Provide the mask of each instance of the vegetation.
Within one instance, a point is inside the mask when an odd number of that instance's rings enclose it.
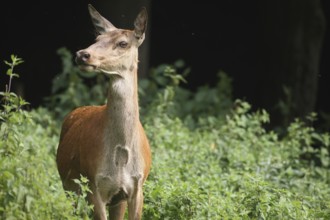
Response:
[[[151,144],[153,156],[152,170],[144,188],[145,196],[143,219],[173,219],[177,220],[202,219],[330,219],[330,137],[328,133],[317,131],[312,125],[318,115],[312,114],[308,117],[308,121],[297,119],[279,133],[263,128],[272,119],[265,110],[252,111],[250,104],[240,100],[233,100],[231,93],[231,79],[223,72],[219,72],[219,81],[216,87],[203,86],[192,92],[180,86],[185,82],[184,77],[189,71],[181,60],[171,65],[163,65],[151,70],[148,79],[141,79],[139,91],[141,110],[141,117]],[[23,108],[28,103],[10,91],[10,85],[13,78],[19,75],[14,73],[14,67],[23,61],[19,58],[12,55],[8,70],[9,84],[1,94],[0,128],[0,219],[88,219],[92,208],[85,202],[84,197],[88,191],[88,181],[83,177],[78,181],[83,191],[81,196],[64,192],[56,167],[55,158],[61,121],[65,114],[80,105],[104,103],[107,78],[103,75],[82,73],[72,63],[71,54],[63,48],[58,51],[63,60],[63,70],[53,83],[53,95],[46,100],[44,106],[28,111]]]

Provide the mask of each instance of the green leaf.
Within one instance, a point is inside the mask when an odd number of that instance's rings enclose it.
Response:
[[[21,97],[19,97],[19,105],[22,106],[30,104],[30,103],[26,101]]]
[[[7,75],[11,76],[12,74],[12,69],[8,69],[6,73]]]
[[[14,77],[19,78],[19,75],[15,73],[12,73],[11,76]]]
[[[5,64],[9,66],[12,66],[12,63],[7,62],[9,61],[4,61]]]

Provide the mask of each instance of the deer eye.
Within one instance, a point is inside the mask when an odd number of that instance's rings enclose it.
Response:
[[[124,41],[121,41],[117,44],[122,48],[126,48],[128,44],[128,43]]]

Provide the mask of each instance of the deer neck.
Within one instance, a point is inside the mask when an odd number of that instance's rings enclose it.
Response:
[[[121,76],[112,76],[110,83],[107,101],[107,111],[108,119],[107,132],[109,135],[110,139],[108,140],[110,145],[114,147],[118,146],[126,146],[130,148],[136,145],[136,142],[138,137],[139,115],[137,79],[137,67],[135,64],[133,69],[133,67],[121,72]]]

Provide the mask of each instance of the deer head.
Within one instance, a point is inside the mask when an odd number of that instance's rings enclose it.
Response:
[[[142,8],[140,12],[137,16],[134,23],[134,30],[126,30],[117,28],[109,21],[102,16],[100,14],[90,3],[88,6],[92,22],[98,34],[96,42],[87,48],[79,51],[76,54],[76,61],[80,68],[87,71],[91,71],[102,72],[111,75],[117,75],[123,77],[127,70],[133,71],[133,69],[137,69],[138,48],[144,40],[147,23],[147,12],[145,8]]]

